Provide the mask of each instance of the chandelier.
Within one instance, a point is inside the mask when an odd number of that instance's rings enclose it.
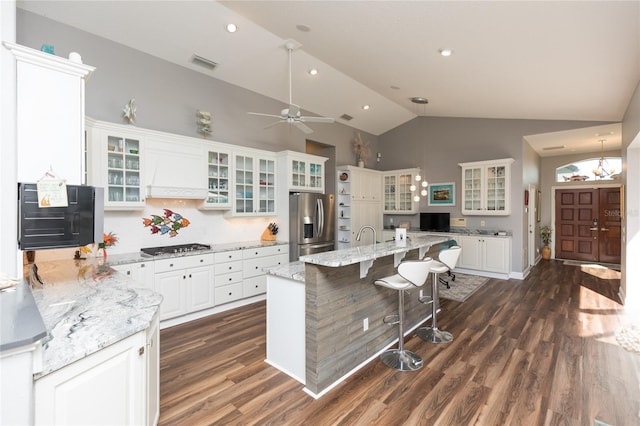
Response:
[[[615,173],[615,169],[610,166],[607,161],[604,157],[604,150],[603,145],[606,140],[603,139],[598,141],[601,143],[601,156],[598,162],[598,166],[592,170],[592,171],[596,178],[603,179],[609,177],[614,173]]]
[[[427,190],[428,184],[427,180],[422,178],[420,168],[417,173],[414,180],[417,182],[412,184],[409,189],[413,195],[413,199],[416,203],[420,201],[420,196],[425,197],[429,194]],[[422,105],[423,109],[423,116],[427,115],[426,114],[426,104],[428,104],[428,99],[421,97],[411,97],[411,102],[418,105]],[[422,188],[419,193],[417,192],[418,188],[418,184]],[[424,153],[424,143],[423,145],[423,155]]]

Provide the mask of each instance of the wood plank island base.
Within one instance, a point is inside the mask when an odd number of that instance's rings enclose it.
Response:
[[[304,391],[315,398],[319,398],[397,342],[397,328],[382,321],[386,315],[397,314],[398,306],[397,292],[374,285],[376,279],[394,274],[399,261],[420,259],[427,255],[434,257],[449,237],[426,236],[408,241],[403,246],[392,242],[302,256],[298,262],[267,269],[267,362],[305,385]],[[431,310],[418,301],[420,294],[431,295],[431,285],[409,290],[405,297],[405,328],[407,335],[431,317]]]

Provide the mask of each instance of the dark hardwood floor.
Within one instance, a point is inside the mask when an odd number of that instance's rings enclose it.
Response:
[[[265,363],[265,302],[258,303],[164,330],[161,334],[161,425],[239,424],[344,425],[593,425],[595,420],[611,425],[640,425],[640,355],[626,351],[616,343],[615,332],[633,320],[616,300],[620,281],[606,274],[590,274],[578,266],[569,266],[560,261],[542,261],[524,281],[492,279],[465,302],[443,301],[438,323],[440,327],[453,333],[456,340],[443,346],[424,342],[413,334],[407,338],[405,348],[421,354],[426,366],[416,372],[396,372],[375,360],[317,401],[302,391],[302,385]]]

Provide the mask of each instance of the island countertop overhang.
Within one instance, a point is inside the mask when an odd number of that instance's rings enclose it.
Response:
[[[402,254],[414,249],[419,249],[425,253],[433,246],[439,244],[444,243],[450,240],[450,236],[430,236],[423,236],[407,240],[403,243],[393,242],[378,243],[357,247],[301,256],[299,260],[302,262],[331,267],[339,267],[359,263],[371,261],[384,256]]]

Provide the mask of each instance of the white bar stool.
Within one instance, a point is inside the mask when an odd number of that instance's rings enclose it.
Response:
[[[381,359],[384,364],[399,371],[412,371],[420,369],[423,365],[423,361],[421,357],[414,353],[404,349],[404,291],[414,286],[421,287],[426,281],[431,270],[432,258],[426,258],[422,260],[401,262],[398,268],[398,274],[382,278],[375,281],[374,284],[389,288],[398,291],[398,326],[399,342],[398,349],[390,349],[381,354]]]
[[[457,263],[461,250],[461,246],[453,246],[439,252],[438,256],[440,261],[432,261],[431,270],[433,274],[432,281],[432,297],[420,297],[420,302],[427,304],[431,303],[432,307],[432,326],[419,328],[416,332],[419,337],[424,340],[433,343],[447,343],[453,341],[453,335],[449,332],[437,328],[437,309],[439,305],[439,274],[447,272],[454,268]]]

